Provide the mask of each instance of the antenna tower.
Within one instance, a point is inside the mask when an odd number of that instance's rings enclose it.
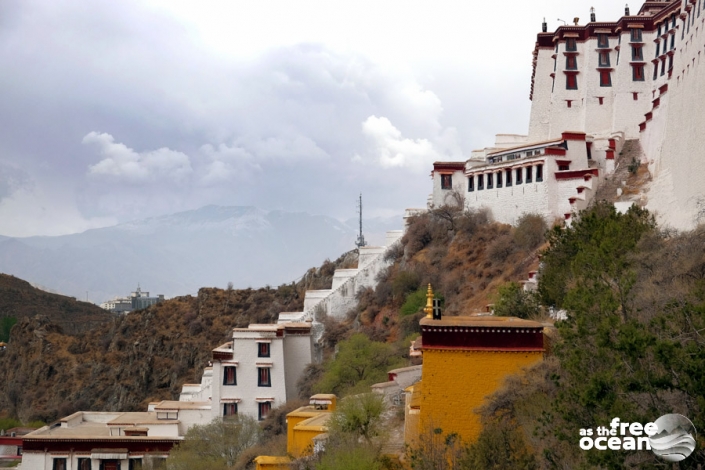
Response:
[[[358,205],[359,221],[359,234],[357,240],[355,244],[359,248],[366,246],[367,244],[364,238],[364,236],[362,232],[362,197],[360,193]]]

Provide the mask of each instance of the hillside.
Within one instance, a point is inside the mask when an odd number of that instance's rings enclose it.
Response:
[[[244,326],[253,322],[274,322],[279,312],[301,310],[306,289],[329,288],[335,268],[356,266],[356,254],[348,253],[337,260],[308,271],[298,283],[271,288],[232,290],[201,288],[196,296],[177,297],[142,311],[123,316],[76,337],[63,334],[48,317],[26,318],[15,326],[9,350],[0,356],[0,367],[7,372],[7,380],[0,384],[0,409],[24,420],[37,419],[49,421],[78,409],[109,410],[143,410],[149,401],[177,398],[183,383],[198,381],[212,349],[227,339],[231,328]],[[396,342],[417,330],[420,305],[413,305],[413,295],[430,281],[444,298],[447,314],[480,310],[492,299],[497,286],[507,281],[524,279],[530,266],[536,263],[535,251],[518,242],[517,230],[505,225],[490,223],[484,213],[465,213],[455,210],[447,213],[437,212],[415,218],[399,250],[391,255],[395,263],[381,278],[377,289],[360,292],[360,306],[350,313],[348,321],[337,323],[330,319],[324,339],[329,351],[341,340],[360,330],[373,339]],[[309,379],[311,383],[317,379],[315,372]]]
[[[117,317],[79,335],[68,335],[48,314],[22,318],[13,329],[8,349],[0,354],[0,369],[6,374],[0,384],[0,410],[26,421],[37,420],[50,421],[80,409],[105,410],[144,410],[150,400],[177,398],[183,383],[200,381],[200,374],[210,358],[211,349],[225,341],[233,327],[241,327],[253,322],[274,322],[279,312],[302,309],[305,289],[330,287],[335,267],[346,267],[356,264],[356,254],[346,254],[334,262],[326,261],[321,267],[309,270],[298,283],[269,288],[236,290],[232,289],[201,288],[196,296],[177,297],[144,310]]]
[[[85,332],[112,320],[113,315],[90,303],[79,301],[71,297],[49,293],[38,289],[32,286],[27,282],[13,276],[0,273],[0,320],[4,323],[9,321],[2,318],[18,320],[41,314],[67,334],[75,334]]]

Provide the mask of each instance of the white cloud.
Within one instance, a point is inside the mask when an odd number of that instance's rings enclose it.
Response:
[[[78,210],[72,193],[61,188],[56,183],[53,188],[51,183],[44,182],[44,184],[21,188],[8,197],[0,201],[0,234],[7,236],[24,237],[39,234],[51,236],[80,232],[90,229],[114,225],[117,220],[113,217],[100,217],[86,218]]]
[[[399,130],[385,117],[369,116],[362,124],[362,132],[372,144],[372,154],[378,164],[384,168],[399,167],[406,168],[416,171],[428,170],[430,163],[439,158],[439,153],[428,139],[414,139],[404,138]]]
[[[163,147],[153,151],[139,153],[121,143],[116,143],[112,135],[105,133],[90,132],[81,140],[85,144],[95,144],[105,158],[96,164],[89,167],[89,174],[96,175],[110,176],[132,182],[142,182],[147,180],[164,178],[176,181],[180,181],[192,173],[192,169],[189,158],[186,154]]]
[[[218,145],[217,150],[212,144],[206,144],[201,147],[201,153],[207,156],[210,162],[206,164],[202,175],[200,179],[200,183],[207,186],[213,184],[223,183],[249,176],[252,172],[261,170],[261,167],[255,162],[252,154],[240,146],[235,146],[229,147],[224,144]]]

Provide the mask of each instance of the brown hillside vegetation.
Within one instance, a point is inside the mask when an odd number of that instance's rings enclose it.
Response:
[[[231,328],[256,323],[274,322],[279,312],[301,310],[306,289],[330,288],[334,269],[356,266],[356,253],[348,253],[334,262],[326,261],[320,268],[309,270],[298,283],[272,288],[233,290],[202,288],[196,297],[189,296],[174,298],[145,310],[119,317],[106,324],[76,336],[67,335],[47,316],[27,317],[13,327],[9,349],[0,355],[0,368],[7,372],[6,380],[0,383],[0,410],[25,420],[38,419],[50,421],[79,409],[106,410],[144,410],[150,401],[177,398],[183,384],[197,382],[210,357],[211,350],[228,339]],[[403,352],[409,345],[402,340],[418,330],[419,313],[425,301],[425,285],[430,282],[440,297],[445,299],[445,314],[454,314],[481,311],[492,301],[498,286],[525,278],[528,270],[537,264],[536,248],[543,242],[544,223],[528,216],[517,228],[489,222],[487,214],[445,207],[413,219],[401,247],[388,255],[393,264],[380,275],[378,287],[361,292],[359,306],[351,311],[344,322],[328,320],[324,339],[328,354],[338,342],[360,332],[377,341],[397,342]],[[302,388],[308,391],[319,378],[323,367],[313,368]]]
[[[63,331],[70,334],[87,331],[101,324],[112,321],[113,315],[91,303],[79,301],[71,297],[50,293],[37,289],[25,281],[10,275],[0,273],[0,318],[5,317],[20,319],[40,314],[49,318],[52,323],[61,327]]]
[[[334,262],[327,261],[319,268],[309,270],[298,283],[271,288],[235,290],[231,289],[202,288],[196,297],[188,296],[174,298],[144,310],[121,316],[82,334],[68,335],[47,314],[23,318],[13,327],[8,349],[0,355],[0,369],[6,374],[0,384],[0,410],[25,421],[36,420],[50,421],[80,409],[105,410],[145,410],[149,401],[177,398],[183,383],[200,381],[200,376],[210,357],[211,349],[226,341],[232,328],[246,326],[250,323],[274,322],[279,312],[301,310],[305,289],[330,287],[335,267],[355,265],[356,255],[349,253]]]

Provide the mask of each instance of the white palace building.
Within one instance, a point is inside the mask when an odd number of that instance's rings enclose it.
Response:
[[[593,10],[590,23],[561,26],[554,32],[547,32],[545,22],[535,44],[530,98],[532,102],[528,135],[499,134],[493,147],[475,151],[465,162],[435,162],[432,175],[434,188],[428,204],[436,207],[462,198],[467,208],[489,208],[497,221],[514,224],[518,217],[529,212],[542,214],[549,220],[559,218],[568,220],[589,202],[601,180],[615,171],[615,159],[628,139],[637,141],[641,148],[641,163],[647,164],[652,180],[645,196],[647,208],[656,212],[659,221],[678,229],[689,229],[699,222],[699,214],[705,213],[705,143],[705,76],[701,64],[705,50],[705,0],[646,1],[635,15],[625,8],[625,16],[614,22],[598,22]]]

